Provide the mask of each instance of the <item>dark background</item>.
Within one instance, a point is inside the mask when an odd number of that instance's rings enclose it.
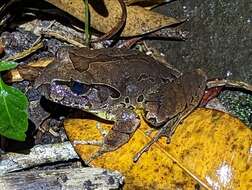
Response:
[[[177,68],[182,71],[190,70],[194,68],[201,68],[208,73],[208,77],[216,77],[221,78],[229,76],[232,79],[237,79],[252,83],[252,31],[252,4],[251,0],[196,0],[177,0],[163,6],[158,7],[155,10],[163,14],[180,18],[187,18],[187,22],[183,24],[182,28],[190,32],[189,40],[179,42],[173,41],[153,41],[149,43],[158,49],[168,57],[168,61]]]

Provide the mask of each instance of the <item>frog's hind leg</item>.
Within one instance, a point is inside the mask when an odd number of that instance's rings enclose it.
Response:
[[[109,152],[113,151],[117,149],[129,141],[132,136],[138,127],[140,123],[140,120],[137,115],[133,110],[125,108],[122,108],[115,110],[115,122],[112,128],[112,129],[107,132],[106,132],[97,125],[98,130],[103,137],[103,140],[97,141],[98,140],[77,141],[73,142],[76,144],[84,144],[100,146],[100,149],[92,155],[91,156],[88,162],[89,163],[93,160],[107,152]]]
[[[156,142],[162,137],[167,137],[167,141],[168,143],[170,142],[170,138],[171,136],[174,132],[181,120],[178,120],[178,118],[173,118],[173,119],[168,121],[157,133],[141,150],[134,156],[133,161],[136,162],[137,162],[143,153],[148,151],[152,145]]]
[[[151,141],[146,144],[134,157],[133,160],[136,163],[143,153],[148,151],[150,147],[162,137],[166,137],[167,139],[167,143],[171,143],[170,142],[171,137],[176,130],[179,124],[194,110],[197,104],[192,104],[188,106],[187,107],[183,112],[182,112],[176,116],[171,119],[166,123],[162,127],[158,132],[151,140]],[[197,103],[201,100],[199,99]]]
[[[89,163],[93,160],[99,157],[105,153],[113,151],[117,149],[129,141],[130,137],[130,134],[123,133],[116,131],[111,130],[104,138],[104,140],[99,144],[96,145],[100,146],[100,149],[92,155],[91,156],[88,162]]]

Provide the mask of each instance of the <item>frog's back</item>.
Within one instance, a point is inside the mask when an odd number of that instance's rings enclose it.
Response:
[[[81,76],[86,76],[87,74],[92,77],[92,81],[88,81],[91,79],[82,78],[81,81],[85,81],[86,83],[97,84],[103,84],[108,85],[117,89],[124,95],[134,95],[136,91],[140,92],[158,85],[162,84],[162,83],[171,81],[175,79],[178,72],[167,67],[163,64],[148,56],[142,53],[135,50],[123,49],[117,49],[111,48],[94,50],[80,49],[77,51],[70,52],[70,58],[75,68],[79,71],[85,73],[85,75],[78,75]]]
[[[131,104],[135,104],[138,97],[145,96],[148,92],[156,89],[161,85],[175,79],[178,74],[177,70],[170,69],[163,64],[148,56],[135,50],[110,48],[94,50],[91,50],[87,48],[72,48],[62,51],[51,66],[47,67],[35,83],[37,87],[44,84],[49,84],[56,80],[68,82],[75,81],[89,85],[97,84],[111,87],[119,93],[120,97],[119,101],[128,97]]]

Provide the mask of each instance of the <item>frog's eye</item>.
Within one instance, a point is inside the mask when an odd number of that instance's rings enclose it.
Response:
[[[90,88],[90,86],[85,84],[74,81],[73,81],[69,84],[68,85],[73,93],[77,94],[78,95],[82,95],[86,93],[87,93]]]

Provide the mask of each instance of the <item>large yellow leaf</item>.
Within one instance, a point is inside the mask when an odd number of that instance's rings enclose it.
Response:
[[[252,134],[250,129],[237,119],[227,114],[213,110],[202,109],[198,109],[188,116],[178,128],[173,136],[170,144],[166,144],[164,139],[153,145],[151,149],[141,157],[137,163],[133,163],[132,159],[136,152],[140,150],[144,144],[149,141],[150,137],[146,136],[145,131],[150,128],[143,120],[141,125],[129,142],[114,152],[107,153],[91,162],[93,166],[106,168],[119,171],[126,177],[124,189],[195,189],[196,181],[169,158],[169,154],[173,155],[182,165],[213,189],[241,189],[243,190],[252,189],[252,182],[251,178],[252,174]],[[70,119],[65,122],[65,129],[71,141],[79,140],[102,139],[96,128],[96,121],[87,119]],[[98,148],[91,145],[76,145],[76,150],[83,160],[89,160],[91,154],[93,154]],[[101,127],[109,128],[112,126],[104,123]]]
[[[180,21],[174,18],[170,17],[151,11],[147,10],[142,7],[136,6],[128,6],[127,9],[127,19],[126,24],[122,32],[121,36],[134,36],[144,34],[149,32],[154,31],[163,27],[168,26],[179,23]],[[106,33],[108,32],[120,22],[121,12],[121,8],[118,0],[104,0],[100,1],[95,1],[96,6],[94,7],[90,6],[90,22],[92,27],[101,32]],[[82,21],[84,21],[84,4],[83,0],[45,0],[50,3],[67,12]]]

